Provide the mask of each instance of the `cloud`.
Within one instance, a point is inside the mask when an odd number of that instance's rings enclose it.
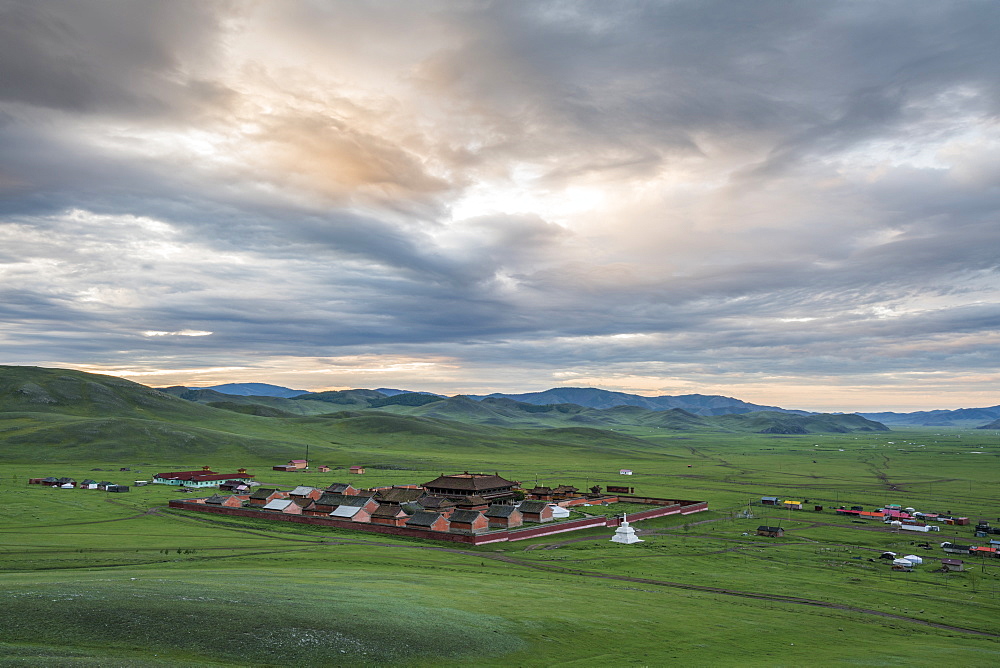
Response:
[[[209,336],[214,333],[209,331],[193,330],[165,331],[148,330],[141,333],[143,336],[150,337],[173,336],[196,337]]]
[[[12,362],[90,365],[148,373],[205,369],[294,377],[294,359],[308,372],[327,368],[320,359],[412,360],[346,368],[391,386],[391,372],[433,391],[514,389],[576,378],[644,387],[748,387],[748,377],[800,389],[812,378],[864,387],[898,387],[898,374],[942,371],[960,388],[966,373],[996,369],[998,150],[997,6],[993,3],[609,3],[603,2],[385,3],[43,2],[0,5],[0,209],[0,336]],[[330,383],[351,384],[348,369]]]
[[[86,0],[69,4],[45,0],[30,3],[6,2],[0,9],[0,76],[5,82],[0,98],[7,102],[85,114],[121,113],[138,117],[156,116],[164,119],[179,112],[187,113],[219,104],[228,92],[213,81],[200,78],[193,72],[209,65],[216,47],[220,2],[171,2],[155,1],[138,4],[113,0],[109,2]]]

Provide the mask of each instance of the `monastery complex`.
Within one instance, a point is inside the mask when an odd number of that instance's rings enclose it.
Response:
[[[583,492],[571,485],[522,487],[519,481],[507,480],[498,474],[470,473],[443,475],[425,483],[364,489],[349,483],[337,482],[324,487],[299,486],[289,490],[260,485],[251,488],[248,476],[242,469],[240,479],[220,485],[220,490],[235,491],[229,494],[216,493],[208,497],[170,501],[170,508],[303,523],[364,531],[476,544],[522,540],[556,533],[601,527],[619,527],[623,522],[619,516],[588,512],[588,508],[605,507],[621,502],[645,505],[649,508],[628,514],[629,523],[674,514],[688,514],[707,510],[707,502],[641,496],[634,493],[634,488],[608,487],[613,492],[605,492],[597,485]],[[168,474],[174,479],[184,478],[185,471]]]

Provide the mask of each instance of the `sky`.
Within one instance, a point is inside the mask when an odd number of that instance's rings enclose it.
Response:
[[[597,387],[641,394],[721,394],[763,404],[820,411],[911,410],[1000,405],[1000,67],[1000,2],[897,1],[403,1],[0,0],[0,363],[70,368],[119,376],[153,386],[264,382],[305,390],[388,387],[444,393],[528,392],[559,386]]]

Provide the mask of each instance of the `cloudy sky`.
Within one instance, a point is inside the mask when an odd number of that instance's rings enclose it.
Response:
[[[718,393],[760,403],[816,410],[951,408],[1000,404],[1000,67],[1000,2],[539,1],[447,2],[0,0],[0,363],[67,367],[118,375],[153,386],[260,381],[304,389],[398,387],[454,394],[589,386],[646,394]]]

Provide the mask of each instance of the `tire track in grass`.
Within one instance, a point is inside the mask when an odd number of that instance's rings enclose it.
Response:
[[[70,522],[46,525],[19,525],[17,529],[59,528],[73,526],[89,525],[94,524],[114,522],[139,519],[146,516],[156,514],[158,507],[154,507],[135,515],[123,517],[99,520],[90,520],[78,522]],[[131,509],[131,507],[126,504],[105,498],[105,502]]]
[[[999,633],[939,623],[912,617],[865,608],[800,597],[754,592],[707,586],[601,573],[551,564],[528,562],[504,555],[496,555],[491,558],[523,567],[562,574],[593,578],[632,582],[661,587],[672,588],[760,600],[823,608],[893,619],[944,630],[1000,639]]]

